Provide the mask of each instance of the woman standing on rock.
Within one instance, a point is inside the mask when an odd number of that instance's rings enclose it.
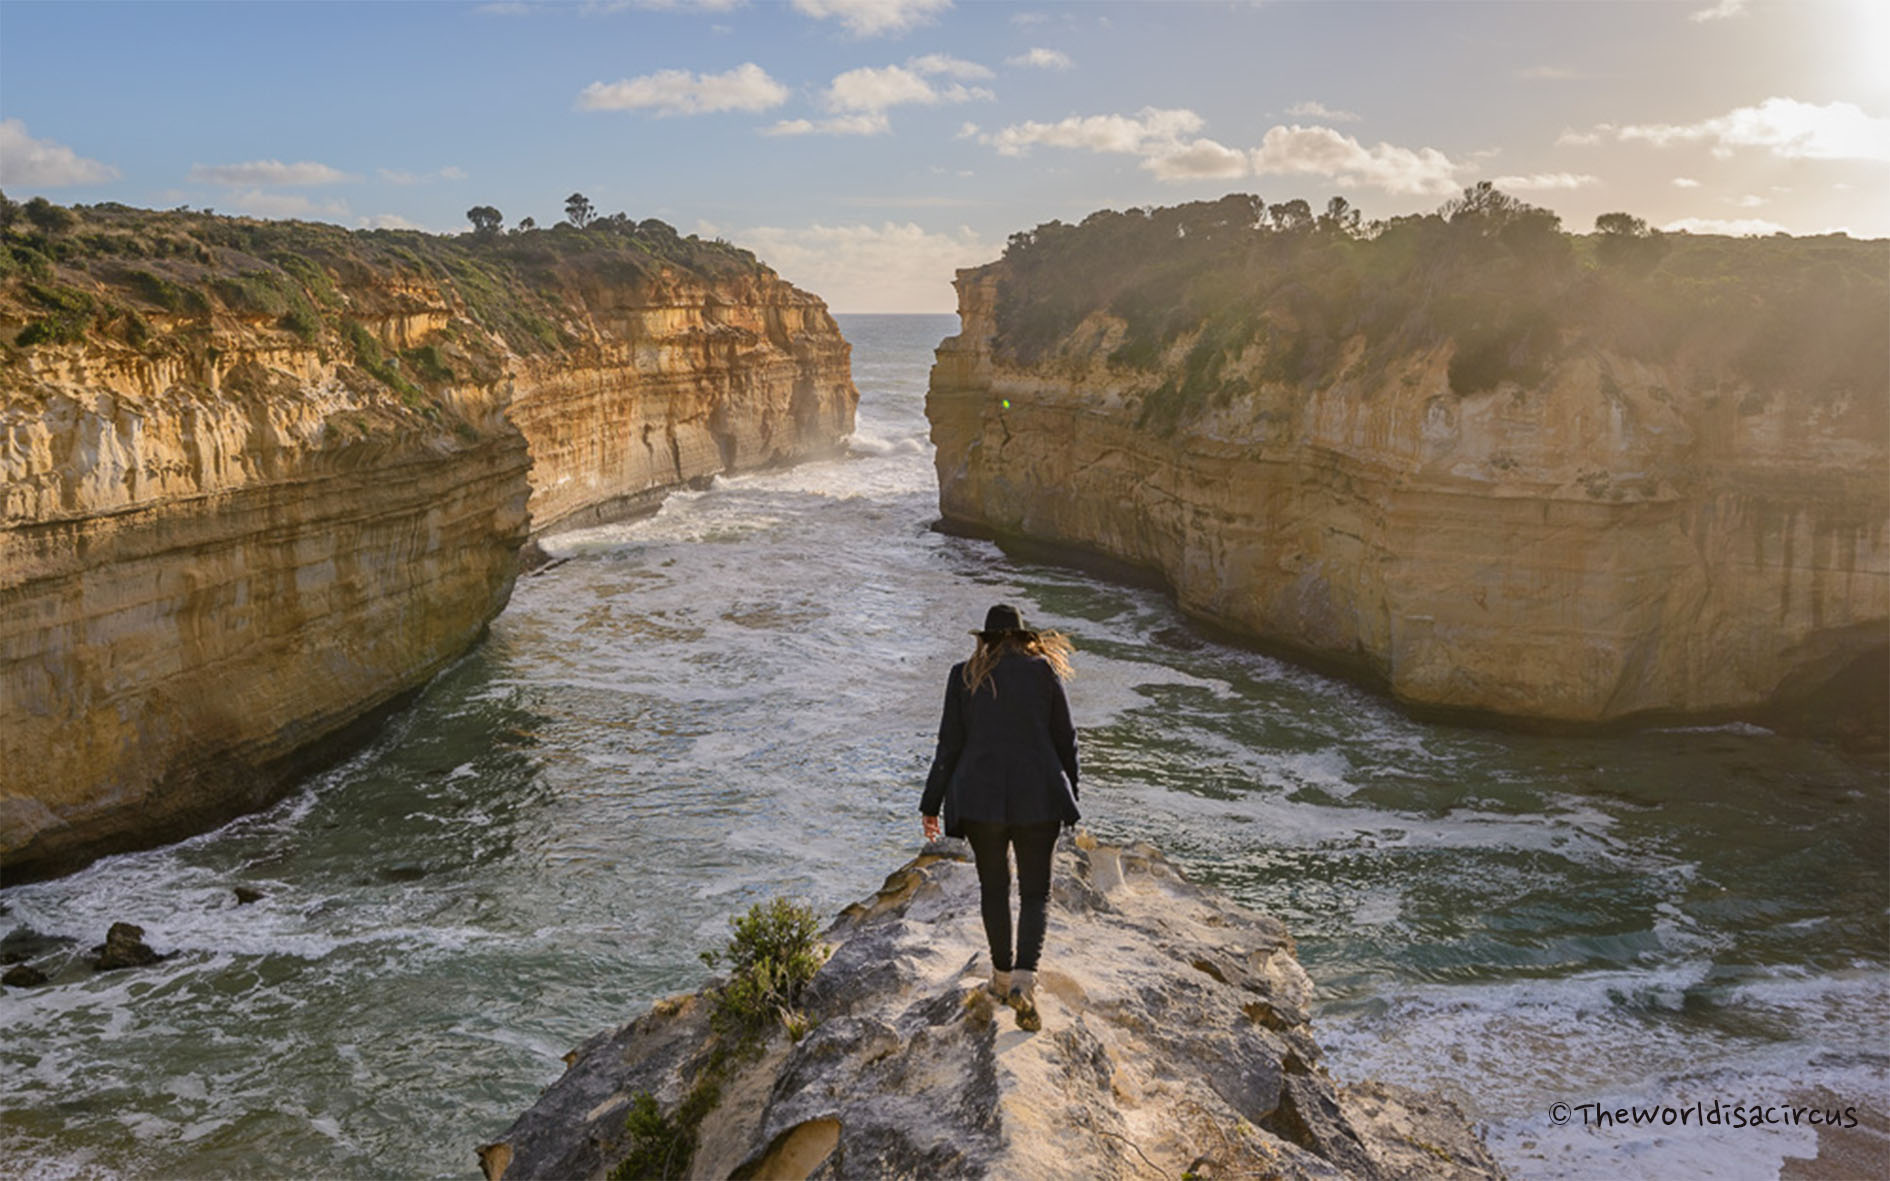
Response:
[[[992,990],[1016,1011],[1018,1025],[1028,1031],[1042,1028],[1034,1000],[1035,975],[1044,938],[1052,856],[1060,825],[1077,822],[1078,768],[1074,727],[1062,682],[1070,677],[1070,644],[1061,634],[1027,629],[1017,608],[1002,604],[989,609],[972,658],[951,668],[936,751],[921,803],[926,839],[938,839],[942,805],[946,835],[965,837],[972,846],[980,883],[981,913],[993,965]],[[1008,849],[1015,849],[1020,897],[1016,949],[1013,957]]]

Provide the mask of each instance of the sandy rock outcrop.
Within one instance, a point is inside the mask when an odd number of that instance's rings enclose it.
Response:
[[[724,1084],[687,1175],[697,1177],[1075,1177],[1490,1178],[1502,1175],[1477,1136],[1447,1101],[1372,1084],[1340,1087],[1325,1072],[1306,1017],[1312,989],[1283,926],[1190,883],[1149,846],[1103,847],[1080,833],[1059,846],[1039,996],[1044,1028],[1028,1034],[988,998],[975,873],[958,842],[939,842],[889,877],[877,895],[848,908],[823,935],[834,949],[803,998],[814,1027],[795,1043],[780,1033]],[[639,1091],[672,1111],[691,1086],[713,1044],[703,995],[666,999],[633,1023],[574,1050],[566,1073],[496,1141],[479,1150],[488,1181],[605,1176],[630,1149],[624,1119]]]
[[[1314,388],[1265,379],[1266,358],[1257,346],[1227,372],[1250,379],[1251,392],[1198,410],[1170,431],[1148,427],[1148,399],[1184,367],[1193,338],[1180,337],[1154,371],[1110,363],[1125,325],[1100,311],[1029,365],[1007,359],[995,342],[1004,262],[958,273],[961,332],[940,344],[927,402],[946,526],[1100,554],[1158,572],[1190,614],[1285,650],[1355,673],[1413,705],[1579,725],[1639,716],[1755,714],[1799,699],[1849,676],[1880,697],[1890,649],[1890,389],[1780,395],[1588,348],[1556,365],[1541,382],[1460,396],[1449,387],[1450,345],[1403,353],[1387,366],[1344,361],[1333,381]]]

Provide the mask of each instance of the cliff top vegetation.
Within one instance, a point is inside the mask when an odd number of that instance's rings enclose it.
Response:
[[[685,275],[707,283],[776,278],[751,252],[726,243],[681,235],[662,220],[593,215],[586,204],[581,223],[500,232],[481,206],[476,231],[446,236],[411,230],[349,230],[330,224],[220,216],[208,211],[153,211],[115,204],[63,207],[38,198],[20,205],[0,195],[0,361],[40,345],[104,339],[147,353],[203,353],[217,325],[286,334],[417,403],[423,387],[463,377],[490,379],[498,370],[493,341],[455,321],[442,340],[398,355],[384,347],[374,328],[389,319],[422,310],[416,287],[432,287],[463,308],[465,317],[521,355],[555,353],[582,343],[571,321],[602,293]]]
[[[1395,356],[1452,345],[1448,380],[1457,395],[1539,382],[1561,361],[1591,350],[1657,363],[1685,360],[1722,390],[1763,398],[1777,391],[1821,397],[1890,392],[1890,240],[1855,241],[1843,235],[1746,239],[1659,233],[1628,213],[1603,214],[1591,235],[1568,234],[1553,212],[1524,203],[1483,182],[1431,213],[1369,222],[1341,196],[1317,213],[1304,199],[1270,205],[1247,193],[1166,208],[1097,211],[1075,226],[1053,221],[1012,236],[999,264],[996,353],[1011,364],[1049,360],[1086,318],[1103,311],[1124,324],[1110,364],[1168,376],[1144,404],[1144,424],[1169,429],[1205,406],[1230,401],[1266,381],[1313,387],[1380,370]]]

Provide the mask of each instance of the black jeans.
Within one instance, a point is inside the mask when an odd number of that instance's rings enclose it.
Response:
[[[1060,826],[1060,821],[1010,825],[966,820],[961,825],[973,850],[980,886],[981,912],[994,970],[1036,970],[1044,940],[1052,857]],[[1010,880],[1007,846],[1015,849],[1018,872],[1020,904],[1015,957],[1011,947]]]

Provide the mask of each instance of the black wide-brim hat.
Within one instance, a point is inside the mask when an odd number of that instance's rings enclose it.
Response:
[[[988,609],[983,629],[973,629],[971,633],[984,640],[997,640],[1006,635],[1015,633],[1034,638],[1037,634],[1036,630],[1025,626],[1021,614],[1016,607],[1008,604],[997,604]]]

